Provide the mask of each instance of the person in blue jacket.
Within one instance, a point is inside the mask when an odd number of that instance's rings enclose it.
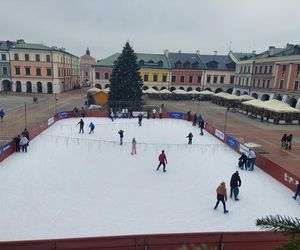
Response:
[[[298,195],[300,196],[300,182],[298,182],[295,194],[292,198],[296,200]]]
[[[95,124],[94,126],[93,122],[90,122],[89,126],[90,130],[89,134],[94,133]]]
[[[5,115],[5,113],[3,109],[1,109],[0,112],[0,116],[1,122],[2,122]]]

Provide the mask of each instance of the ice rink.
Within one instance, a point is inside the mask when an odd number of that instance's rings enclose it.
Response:
[[[256,167],[253,172],[239,170],[242,181],[238,203],[230,198],[227,203],[229,214],[223,215],[222,203],[217,210],[213,210],[216,200],[216,189],[220,182],[226,181],[228,197],[230,190],[229,183],[232,174],[238,169],[237,164],[238,154],[204,131],[204,136],[199,136],[199,129],[184,120],[166,119],[143,119],[143,126],[139,127],[136,119],[119,119],[113,122],[106,118],[85,118],[85,134],[79,134],[78,118],[60,120],[30,142],[27,153],[15,153],[0,164],[0,240],[16,240],[118,235],[190,232],[233,231],[245,231],[260,230],[255,225],[255,220],[263,216],[279,214],[293,216],[299,216],[299,201],[295,201],[291,198],[294,193]],[[168,160],[167,172],[156,171],[159,153],[164,149]],[[131,155],[131,142],[133,136],[137,141],[137,155]],[[88,125],[91,120],[96,124],[95,134],[88,134]],[[124,130],[124,145],[119,145],[118,129]],[[187,145],[187,136],[190,131],[194,134],[193,145]]]

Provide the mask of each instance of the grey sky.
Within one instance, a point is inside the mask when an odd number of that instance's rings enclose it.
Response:
[[[92,56],[100,59],[120,50],[128,39],[136,52],[155,53],[162,53],[166,48],[170,51],[194,52],[199,49],[201,53],[212,53],[216,50],[220,54],[228,53],[230,42],[232,51],[250,52],[254,50],[260,52],[266,49],[270,45],[281,47],[288,43],[299,43],[300,0],[169,0],[54,0],[50,1],[42,0],[0,0],[1,13],[0,18],[0,40],[14,40],[22,38],[27,42],[42,42],[47,45],[53,45],[65,48],[72,53],[79,56],[85,53],[86,46],[90,47]]]

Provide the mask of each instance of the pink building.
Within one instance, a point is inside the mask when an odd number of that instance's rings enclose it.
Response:
[[[96,62],[95,58],[91,57],[89,48],[87,48],[86,53],[86,54],[80,57],[80,82],[84,85],[90,85],[93,79],[92,78],[93,74],[92,69],[92,64],[93,66]]]

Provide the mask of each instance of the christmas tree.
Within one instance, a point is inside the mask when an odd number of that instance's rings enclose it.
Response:
[[[128,110],[140,110],[142,101],[141,99],[142,95],[142,85],[143,83],[139,71],[140,68],[137,62],[137,57],[133,50],[128,41],[125,45],[121,54],[118,58],[114,66],[111,76],[110,81],[110,86],[109,99],[108,101],[110,109],[111,107],[114,111],[118,110],[128,108]]]

